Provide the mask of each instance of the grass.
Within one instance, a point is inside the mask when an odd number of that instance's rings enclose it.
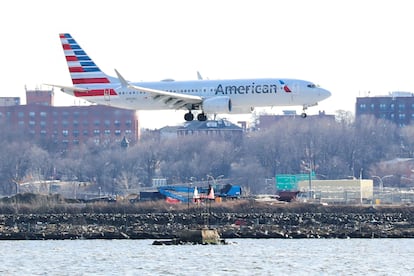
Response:
[[[111,202],[89,202],[65,199],[59,195],[43,195],[26,193],[0,199],[0,214],[60,214],[65,213],[69,214],[92,213],[123,214],[135,214],[177,212],[186,213],[200,213],[200,211],[222,213],[264,213],[268,212],[273,213],[322,213],[326,212],[331,213],[341,212],[356,213],[394,212],[414,212],[414,207],[403,205],[399,206],[373,205],[337,205],[323,206],[319,204],[310,204],[294,202],[290,203],[278,204],[259,202],[252,200],[245,199],[233,200],[225,200],[219,203],[215,202],[209,202],[199,205],[183,203],[177,203],[173,204],[162,201],[145,201],[132,203],[127,200],[123,200]]]

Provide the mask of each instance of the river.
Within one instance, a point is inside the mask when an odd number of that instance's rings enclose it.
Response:
[[[173,275],[362,275],[412,275],[414,271],[414,239],[230,239],[228,245],[196,245],[158,246],[152,245],[152,240],[55,240],[33,241],[0,241],[0,271],[1,275],[164,275],[168,274]]]

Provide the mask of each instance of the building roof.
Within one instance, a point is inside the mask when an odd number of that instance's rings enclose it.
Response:
[[[178,130],[208,130],[212,129],[217,130],[238,130],[242,131],[243,130],[241,127],[234,124],[224,119],[220,119],[222,120],[217,120],[197,121],[193,121],[185,123],[184,125],[178,128]]]

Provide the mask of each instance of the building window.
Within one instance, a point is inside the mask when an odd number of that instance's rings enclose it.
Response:
[[[40,111],[40,117],[44,117],[43,118],[47,117],[47,112],[42,111],[41,113]]]
[[[84,136],[88,136],[88,130],[83,130],[83,134]]]
[[[62,120],[62,126],[67,127],[69,125],[68,120]]]
[[[94,123],[95,126],[99,126],[100,125],[100,121],[99,120],[95,120]]]
[[[76,127],[79,125],[79,121],[77,120],[73,120],[73,126]]]
[[[110,120],[105,120],[104,123],[105,126],[110,126]]]
[[[380,107],[380,110],[386,110],[387,106],[385,105],[387,104],[381,103],[379,107]]]
[[[31,111],[30,113],[29,111],[29,117],[33,118],[34,116],[35,118],[35,112]]]
[[[74,137],[78,137],[79,135],[79,130],[73,130],[73,134],[72,134]]]
[[[24,116],[24,112],[18,112],[18,118],[23,118]]]
[[[403,114],[399,114],[399,118],[400,120],[404,120],[406,115],[402,113]]]
[[[404,110],[405,108],[405,104],[404,103],[400,103],[399,106],[398,105],[400,111]]]
[[[46,121],[40,121],[40,125],[42,128],[46,127]]]
[[[110,135],[111,131],[109,129],[105,129],[104,133],[107,135]]]
[[[119,127],[121,123],[119,120],[115,120],[114,123],[115,126]]]
[[[35,121],[29,121],[29,126],[35,126],[36,122],[35,124]]]
[[[100,134],[100,130],[99,129],[95,129],[94,131],[94,135],[99,135]]]
[[[130,120],[126,120],[125,124],[128,128],[129,127],[132,125],[132,121]]]
[[[121,130],[115,130],[115,134],[116,136],[120,136],[121,134]]]
[[[375,104],[373,102],[370,106],[371,110],[374,110],[375,108]]]
[[[366,104],[360,104],[360,110],[365,110],[366,108]]]
[[[68,136],[69,131],[67,130],[62,130],[62,135],[66,137],[67,136]]]

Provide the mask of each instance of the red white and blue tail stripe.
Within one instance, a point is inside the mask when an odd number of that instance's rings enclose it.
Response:
[[[59,34],[69,70],[73,85],[80,88],[87,89],[89,91],[74,91],[74,95],[79,97],[88,96],[101,96],[116,95],[115,90],[111,88],[110,84],[116,82],[116,83],[120,82],[115,78],[109,76],[104,73],[100,69],[72,37],[70,34],[66,33]]]

